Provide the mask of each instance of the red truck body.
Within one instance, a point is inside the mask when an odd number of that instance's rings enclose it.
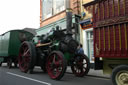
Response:
[[[112,58],[124,58],[128,57],[128,0],[96,0],[90,3],[85,5],[85,9],[89,8],[88,7],[92,8],[93,14],[93,18],[94,36],[94,55],[95,57]]]

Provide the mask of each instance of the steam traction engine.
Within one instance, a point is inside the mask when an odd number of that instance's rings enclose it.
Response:
[[[106,73],[111,74],[111,78],[114,85],[128,85],[128,0],[95,0],[95,1],[88,3],[84,5],[85,9],[90,10],[88,9],[89,7],[91,11],[92,9],[93,14],[93,18],[94,36],[94,47],[95,65],[95,69],[100,70],[98,69],[103,69],[103,72]]]
[[[77,48],[79,44],[76,40],[73,39],[72,34],[72,14],[71,12],[67,12],[67,29],[66,34],[63,30],[62,31],[58,25],[56,28],[54,28],[48,33],[44,35],[39,36],[35,36],[32,41],[33,42],[24,41],[21,46],[19,54],[19,66],[20,70],[24,72],[28,72],[28,70],[31,74],[35,66],[41,66],[41,67],[45,73],[47,71],[49,76],[53,79],[54,79],[58,80],[62,78],[66,70],[67,66],[71,66],[72,71],[76,76],[81,77],[85,76],[88,72],[90,68],[90,65],[88,57],[86,55],[78,53],[77,50]]]

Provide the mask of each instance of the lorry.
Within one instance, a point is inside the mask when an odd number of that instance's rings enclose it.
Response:
[[[95,69],[98,70],[104,70],[102,71],[106,74],[110,74],[111,75],[111,79],[113,83],[113,85],[128,85],[128,0],[95,0],[91,2],[83,5],[86,10],[91,10],[91,11],[93,15],[92,21],[93,19],[93,25],[94,43],[94,49],[95,65]]]

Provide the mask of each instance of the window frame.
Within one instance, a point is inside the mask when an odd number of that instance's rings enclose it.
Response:
[[[55,4],[56,0],[52,0],[52,15],[49,17],[46,16],[46,18],[44,18],[43,11],[43,1],[45,0],[42,0],[42,19],[43,21],[56,15],[66,10],[66,0],[63,0],[64,2],[64,6],[63,4],[64,8],[64,9],[58,12],[54,12],[56,11],[55,6]],[[59,0],[61,1],[63,1],[61,0]]]

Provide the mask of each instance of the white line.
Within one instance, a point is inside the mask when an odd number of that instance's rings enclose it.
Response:
[[[8,74],[22,78],[26,79],[37,82],[42,84],[51,85],[53,84],[41,81],[34,79],[23,76],[9,72],[6,73]]]

